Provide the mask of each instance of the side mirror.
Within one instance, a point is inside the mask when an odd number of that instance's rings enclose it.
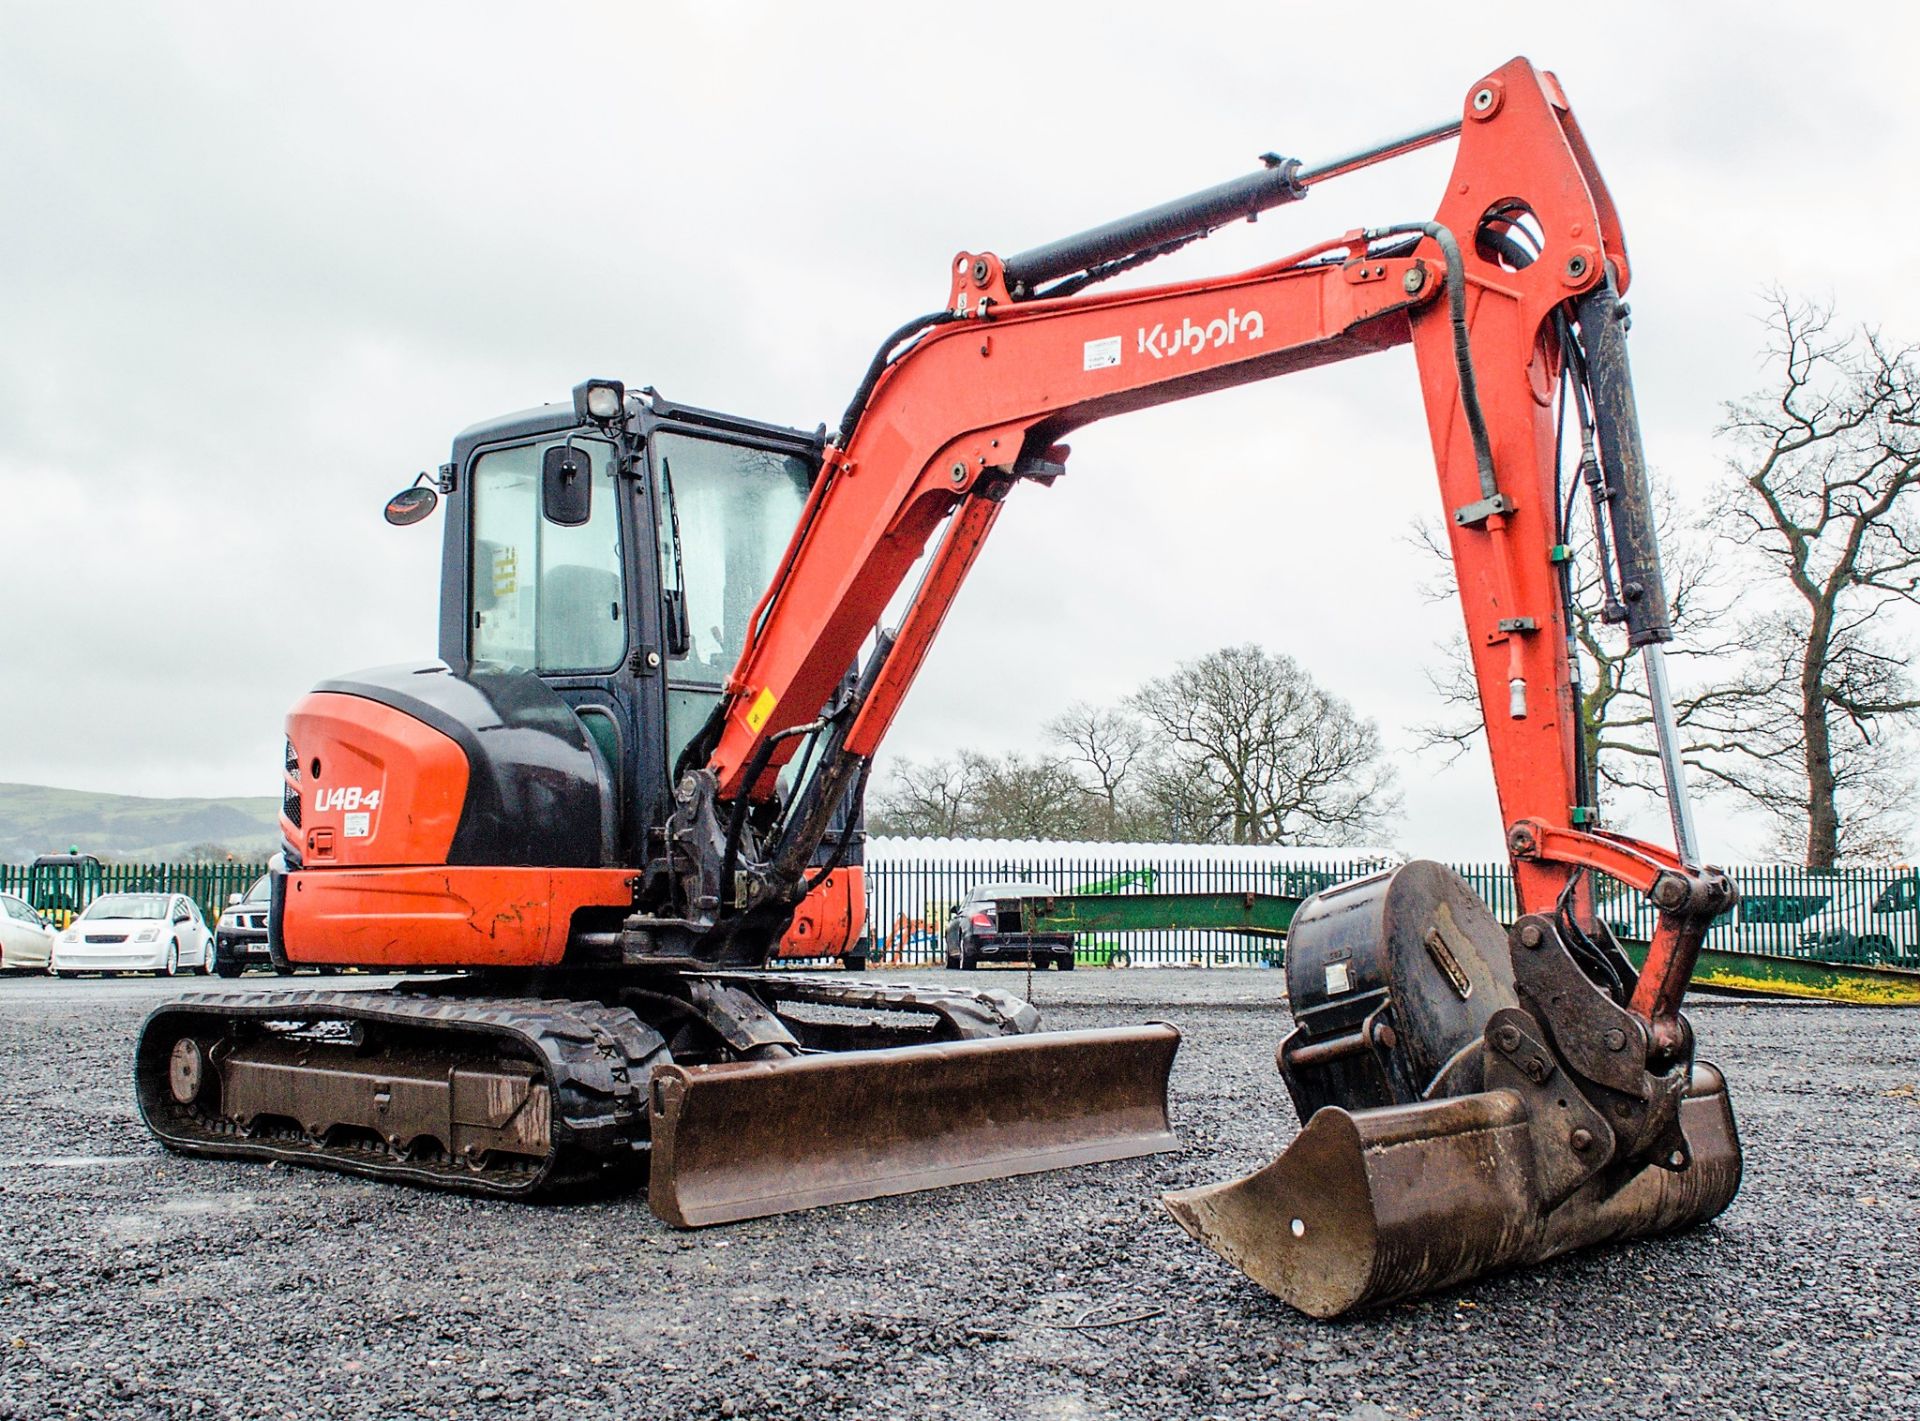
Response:
[[[587,452],[564,445],[547,448],[543,457],[542,480],[542,514],[546,520],[561,526],[574,527],[584,525],[590,518],[592,462]]]
[[[239,905],[243,900],[242,895],[236,891],[227,895],[227,902],[229,906]]]
[[[430,485],[417,484],[393,496],[386,504],[384,514],[386,521],[395,526],[409,526],[427,517],[437,507],[438,493]]]
[[[678,588],[663,589],[663,636],[669,656],[685,656],[691,648],[691,637],[685,590]]]

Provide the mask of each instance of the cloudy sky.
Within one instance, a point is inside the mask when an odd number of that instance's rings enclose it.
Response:
[[[945,299],[947,258],[960,247],[1013,251],[1244,171],[1272,148],[1313,161],[1453,114],[1472,80],[1519,52],[1558,73],[1610,182],[1634,255],[1634,356],[1649,451],[1661,475],[1697,507],[1715,493],[1720,406],[1758,381],[1759,294],[1774,282],[1910,338],[1920,335],[1912,246],[1920,110],[1908,72],[1920,38],[1905,11],[1877,4],[1521,7],[1511,22],[1440,17],[1431,7],[974,3],[961,6],[793,4],[504,5],[11,4],[1,10],[0,431],[0,779],[155,794],[273,793],[283,711],[316,678],[432,652],[438,527],[388,529],[380,506],[473,419],[558,398],[586,374],[613,374],[688,401],[809,427],[836,419],[881,334]],[[1404,351],[1082,430],[1068,479],[1016,492],[894,734],[896,752],[1024,748],[1070,699],[1111,702],[1181,658],[1244,639],[1289,652],[1381,725],[1399,760],[1408,811],[1398,846],[1427,855],[1493,857],[1501,839],[1483,756],[1443,769],[1414,755],[1407,727],[1435,713],[1425,679],[1458,614],[1422,601],[1408,527],[1438,510],[1412,359]],[[1316,189],[1310,200],[1156,265],[1154,278],[1239,269],[1351,227],[1430,215],[1451,147]],[[1764,833],[1737,814],[1710,808],[1702,824],[1717,856],[1757,853]],[[1025,678],[984,693],[974,674],[1012,642]]]

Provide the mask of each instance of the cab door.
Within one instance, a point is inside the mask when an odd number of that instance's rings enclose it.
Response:
[[[550,437],[481,449],[471,460],[467,476],[471,547],[468,578],[468,650],[471,661],[510,665],[535,673],[571,706],[603,756],[614,799],[615,835],[628,862],[635,861],[639,848],[633,832],[633,768],[643,712],[634,689],[635,670],[644,668],[634,598],[636,526],[631,494],[632,460],[623,439],[594,429],[570,429]]]

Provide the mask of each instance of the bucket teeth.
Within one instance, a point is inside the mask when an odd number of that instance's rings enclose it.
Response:
[[[1532,1123],[1518,1094],[1499,1089],[1440,1101],[1354,1112],[1324,1107],[1274,1162],[1240,1180],[1163,1195],[1163,1204],[1181,1227],[1289,1305],[1325,1319],[1459,1283],[1499,1269],[1531,1265],[1572,1249],[1681,1230],[1713,1218],[1728,1206],[1739,1186],[1742,1159],[1724,1081],[1712,1066],[1697,1065],[1679,1115],[1689,1161],[1677,1171],[1666,1161],[1642,1167],[1622,1180],[1604,1172],[1551,1209],[1544,1205],[1534,1166]]]

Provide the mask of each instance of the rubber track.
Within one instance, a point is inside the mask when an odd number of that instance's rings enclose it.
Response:
[[[211,1157],[276,1160],[365,1176],[494,1196],[524,1198],[644,1162],[647,1142],[647,1089],[652,1066],[667,1057],[661,1037],[629,1010],[590,1002],[531,999],[472,999],[398,992],[298,991],[255,1000],[191,993],[152,1011],[143,1025],[135,1059],[136,1096],[143,1118],[168,1149]],[[200,1108],[178,1105],[167,1086],[168,1053],[182,1034],[209,1041],[241,1023],[314,1024],[347,1021],[418,1032],[458,1049],[446,1034],[471,1038],[481,1063],[507,1056],[540,1066],[551,1094],[553,1129],[550,1153],[536,1164],[471,1167],[461,1161],[409,1161],[375,1147],[331,1147],[303,1139],[245,1136],[236,1125]]]

